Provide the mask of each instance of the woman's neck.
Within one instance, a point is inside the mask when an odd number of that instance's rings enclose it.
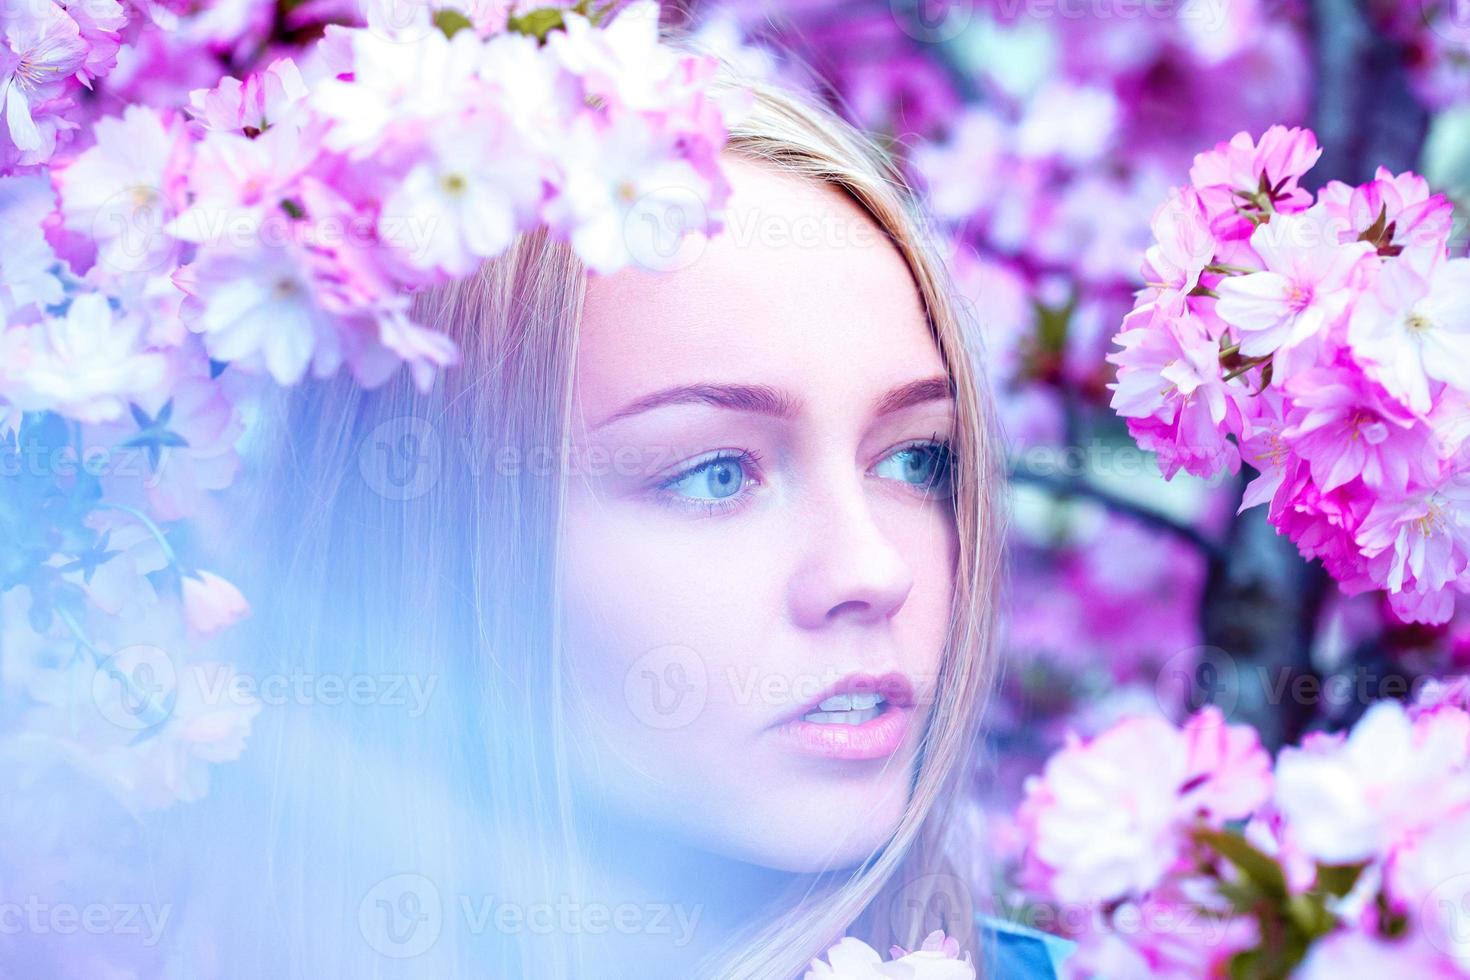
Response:
[[[587,944],[607,956],[599,965],[606,977],[684,977],[697,975],[696,965],[712,951],[769,912],[774,901],[787,889],[800,885],[802,877],[718,855],[684,843],[652,838],[646,830],[601,817],[594,836],[595,850],[586,873],[587,911],[601,916],[606,908],[607,929]]]

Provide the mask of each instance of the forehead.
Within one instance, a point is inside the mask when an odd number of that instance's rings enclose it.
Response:
[[[585,418],[614,409],[629,397],[672,384],[704,380],[758,382],[809,394],[826,384],[864,392],[944,372],[918,292],[904,258],[857,203],[842,190],[726,154],[720,161],[733,186],[725,230],[711,238],[691,265],[662,273],[633,266],[589,281],[578,352],[576,391]]]

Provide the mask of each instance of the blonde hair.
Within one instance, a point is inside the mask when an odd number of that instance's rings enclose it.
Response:
[[[563,468],[526,465],[548,449],[563,453],[568,441],[573,373],[587,272],[568,246],[538,231],[465,279],[415,297],[415,318],[454,337],[464,360],[426,394],[402,377],[366,393],[346,379],[309,385],[264,408],[258,423],[264,459],[254,510],[240,510],[242,578],[259,598],[241,668],[379,676],[408,671],[439,679],[432,706],[415,720],[382,710],[273,712],[262,716],[241,766],[259,782],[221,770],[207,834],[235,836],[239,855],[263,855],[254,883],[272,907],[256,910],[238,897],[213,909],[245,934],[211,936],[246,975],[306,977],[597,976],[578,944],[523,935],[514,943],[439,942],[403,961],[368,954],[330,937],[352,926],[374,888],[395,875],[424,877],[439,895],[476,894],[476,882],[495,880],[497,895],[576,895],[581,848],[567,762],[564,677],[558,645],[557,533],[565,491]],[[975,939],[968,888],[946,830],[972,773],[974,742],[991,679],[1003,512],[996,437],[975,334],[956,302],[943,262],[907,184],[885,153],[830,111],[774,86],[733,78],[727,67],[723,82],[750,89],[754,106],[732,132],[727,152],[844,191],[862,206],[907,261],[957,396],[954,509],[960,543],[951,630],[905,813],[890,842],[858,868],[802,886],[711,955],[700,977],[788,979],[846,932],[877,946],[916,944],[930,928],[943,928],[973,950]],[[385,483],[395,455],[417,462]]]

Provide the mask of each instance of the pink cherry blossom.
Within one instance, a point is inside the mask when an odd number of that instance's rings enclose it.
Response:
[[[67,14],[76,22],[81,39],[87,47],[87,53],[79,76],[90,88],[92,82],[113,70],[122,39],[121,33],[127,28],[130,10],[118,0],[83,0],[83,2],[69,2],[65,5]]]
[[[1306,892],[1316,883],[1318,872],[1316,862],[1304,852],[1295,838],[1292,826],[1274,805],[1268,804],[1251,817],[1242,831],[1244,838],[1263,853],[1275,859],[1281,868],[1288,887],[1295,892]]]
[[[312,134],[289,127],[274,126],[254,139],[232,131],[210,131],[194,148],[188,179],[192,199],[186,208],[162,228],[163,232],[183,241],[226,246],[257,237],[277,241],[289,238],[292,219],[282,204],[299,192],[299,182],[318,160],[320,149]]]
[[[1325,211],[1277,216],[1251,234],[1250,243],[1265,265],[1264,271],[1226,278],[1216,287],[1220,297],[1216,310],[1220,318],[1240,333],[1240,351],[1247,356],[1261,356],[1319,342],[1349,309],[1354,293],[1354,276],[1372,249],[1366,242],[1337,243],[1327,229]],[[1290,372],[1278,357],[1278,378]]]
[[[1353,482],[1330,492],[1323,492],[1311,479],[1305,466],[1300,466],[1281,487],[1273,499],[1269,518],[1281,532],[1287,535],[1307,559],[1320,559],[1344,591],[1353,594],[1375,586],[1366,573],[1365,561],[1354,535],[1375,498],[1361,482]]]
[[[1210,216],[1213,231],[1222,238],[1251,238],[1255,225],[1249,214],[1259,216],[1268,212],[1285,214],[1303,210],[1310,204],[1311,195],[1299,186],[1299,180],[1322,155],[1311,130],[1273,126],[1257,142],[1244,132],[1238,133],[1228,142],[1218,144],[1213,150],[1197,155],[1190,171],[1191,183],[1198,189]]]
[[[459,31],[450,39],[437,29],[413,30],[413,43],[395,40],[380,31],[359,30],[344,34],[352,59],[350,77],[336,76],[322,80],[306,97],[312,109],[333,123],[325,139],[329,148],[359,160],[377,153],[390,139],[411,145],[423,139],[435,126],[452,119],[475,100],[477,63],[482,56],[482,44],[471,31]]]
[[[1242,496],[1240,511],[1269,501],[1268,520],[1296,544],[1304,557],[1321,559],[1346,594],[1386,589],[1388,606],[1404,621],[1442,623],[1452,614],[1454,592],[1470,588],[1458,542],[1454,481],[1470,461],[1464,455],[1470,430],[1470,336],[1460,294],[1470,295],[1470,260],[1447,257],[1451,215],[1447,201],[1416,174],[1379,170],[1373,180],[1356,188],[1334,181],[1315,199],[1297,183],[1320,153],[1310,132],[1276,127],[1256,143],[1245,133],[1196,159],[1191,186],[1176,189],[1158,212],[1143,269],[1147,282],[1114,340],[1122,349],[1107,358],[1118,367],[1112,404],[1139,445],[1155,452],[1166,478],[1181,468],[1206,477],[1245,458],[1259,473]]]
[[[1189,718],[1183,727],[1188,752],[1187,775],[1181,807],[1216,821],[1242,819],[1252,815],[1270,798],[1272,763],[1256,731],[1246,726],[1226,724],[1225,717],[1218,707],[1209,706]]]
[[[106,615],[134,619],[142,618],[159,605],[159,594],[149,575],[168,568],[170,563],[159,542],[150,530],[118,511],[102,511],[89,515],[88,525],[107,535],[109,546],[119,553],[97,568],[89,580],[82,576],[77,577],[91,604]]]
[[[49,182],[41,175],[0,178],[0,324],[8,318],[17,318],[21,311],[28,311],[28,318],[34,318],[37,307],[59,304],[63,298],[63,285],[56,273],[57,257],[44,232],[44,225],[48,214],[54,207],[54,196]]]
[[[1181,467],[1200,475],[1210,475],[1227,465],[1234,472],[1239,466],[1238,448],[1224,438],[1225,433],[1239,428],[1239,411],[1221,373],[1218,342],[1210,337],[1202,320],[1190,314],[1171,319],[1152,306],[1142,306],[1130,315],[1116,341],[1123,349],[1108,356],[1108,360],[1120,366],[1111,406],[1130,422],[1130,431],[1144,446],[1157,452],[1168,477]]]
[[[1398,492],[1438,471],[1436,448],[1429,431],[1352,366],[1313,367],[1294,376],[1287,384],[1293,407],[1281,437],[1310,467],[1313,478],[1323,492],[1330,492],[1358,477],[1372,488]]]
[[[1071,736],[1065,747],[1050,759],[1041,775],[1029,781],[1019,820],[1032,845],[1027,857],[1037,886],[1063,902],[1106,901],[1153,888],[1179,857],[1180,790],[1189,777],[1188,746],[1177,729],[1159,717],[1143,716],[1127,720],[1086,742]]]
[[[588,94],[605,100],[617,109],[638,112],[660,112],[668,110],[671,91],[677,86],[678,76],[689,69],[673,51],[661,44],[658,37],[659,5],[651,0],[636,0],[624,7],[606,28],[595,27],[586,17],[573,13],[564,14],[566,29],[548,36],[547,48],[566,69],[580,78]]]
[[[1209,229],[1201,200],[1196,191],[1175,189],[1154,214],[1151,226],[1157,243],[1146,252],[1144,274],[1147,281],[1160,283],[1163,287],[1159,302],[1161,311],[1171,316],[1180,315],[1184,310],[1187,296],[1199,285],[1201,275],[1216,253],[1216,243]]]
[[[843,938],[821,957],[812,960],[811,966],[804,975],[804,980],[888,980],[892,978],[909,978],[913,980],[975,980],[975,969],[967,952],[961,955],[957,941],[944,937],[941,931],[928,935],[920,948],[911,952],[896,946],[892,948],[890,961],[885,963],[879,953],[857,938],[849,936]]]
[[[1385,388],[1421,416],[1431,411],[1439,381],[1452,385],[1461,395],[1470,396],[1470,259],[1461,258],[1435,262],[1424,275],[1405,262],[1386,263],[1372,287],[1364,292],[1352,315],[1348,336],[1353,353]]]
[[[0,17],[0,112],[6,125],[0,129],[0,149],[15,151],[21,164],[43,162],[54,148],[58,122],[46,118],[49,108],[61,100],[68,78],[81,69],[89,51],[75,20],[55,3],[8,4]],[[0,161],[10,155],[0,152]]]
[[[108,498],[144,510],[161,522],[189,519],[204,511],[211,492],[229,488],[241,464],[236,444],[245,431],[243,414],[234,399],[240,396],[231,386],[209,377],[208,361],[200,350],[191,346],[187,352],[170,351],[170,369],[165,383],[156,390],[135,397],[131,416],[90,431],[97,442],[132,448],[143,433],[143,421],[148,419],[176,438],[158,437],[154,452],[142,447],[125,455],[129,464],[109,470],[101,476]]]
[[[202,634],[214,633],[233,624],[249,613],[249,604],[235,585],[207,570],[182,576],[182,591],[186,619],[191,629]]]
[[[1078,937],[1078,948],[1063,963],[1063,976],[1079,980],[1096,977],[1123,980],[1154,978],[1185,980],[1222,975],[1232,955],[1258,946],[1261,938],[1257,923],[1245,916],[1228,916],[1209,895],[1207,882],[1182,878],[1172,879],[1144,899],[1125,901],[1095,917],[1090,929]]]
[[[1429,949],[1436,950],[1459,971],[1470,972],[1470,904],[1470,810],[1465,810],[1434,826],[1395,852],[1387,881],[1388,887],[1397,903],[1417,919],[1416,933]]]
[[[208,792],[211,766],[240,757],[262,704],[239,685],[235,668],[223,663],[208,661],[183,665],[179,672],[168,719],[154,736],[143,742],[141,751],[131,752],[123,746],[114,747],[98,760],[99,766],[106,767],[121,796],[149,810],[200,799]]]
[[[1399,703],[1386,700],[1372,705],[1344,741],[1332,746],[1283,750],[1277,762],[1275,803],[1289,822],[1303,851],[1323,863],[1336,864],[1375,859],[1408,841],[1414,834],[1470,803],[1470,781],[1454,774],[1465,768],[1467,747],[1444,731],[1417,727]]]
[[[213,89],[196,89],[190,93],[190,109],[192,116],[208,128],[229,131],[243,131],[250,135],[261,132],[296,109],[304,99],[308,91],[297,65],[289,57],[274,61],[261,73],[248,76],[244,81],[227,76]]]
[[[709,198],[707,179],[693,165],[671,155],[673,136],[637,116],[621,115],[605,126],[585,116],[574,121],[556,155],[562,168],[555,193],[543,211],[549,225],[567,236],[581,259],[601,274],[642,259],[656,259],[666,248],[661,239],[684,229],[701,227],[705,219],[703,201]]]
[[[1428,182],[1422,176],[1409,172],[1395,175],[1379,167],[1374,180],[1356,187],[1332,180],[1320,192],[1319,199],[1330,214],[1342,224],[1338,239],[1345,242],[1362,238],[1378,226],[1382,229],[1371,243],[1384,256],[1402,256],[1404,263],[1422,273],[1444,256],[1453,230],[1453,204],[1442,194],[1432,194]]]
[[[132,104],[120,116],[101,119],[95,127],[96,143],[67,166],[53,172],[61,196],[61,213],[66,229],[89,237],[96,244],[98,272],[108,278],[166,271],[176,258],[176,244],[164,228],[182,204],[184,168],[190,151],[182,120],[175,115]]]
[[[1456,980],[1464,975],[1451,960],[1417,934],[1405,938],[1391,939],[1359,930],[1341,930],[1330,935],[1313,946],[1307,957],[1293,976],[1305,980],[1368,980],[1385,976],[1411,976],[1425,980]]]
[[[1393,595],[1404,594],[1406,607],[1415,611],[1414,618],[1432,622],[1444,622],[1450,612],[1440,595],[1446,587],[1459,581],[1470,566],[1470,475],[1453,473],[1403,497],[1382,499],[1374,503],[1356,536],[1376,580]],[[1433,599],[1433,606],[1422,606]]]
[[[486,88],[486,98],[515,127],[525,152],[540,156],[549,156],[557,136],[585,103],[579,79],[567,71],[559,60],[550,56],[533,38],[518,34],[500,34],[486,40],[480,55],[477,75]]]
[[[1325,903],[1329,932],[1308,943],[1300,972],[1322,977],[1412,970],[1415,976],[1458,976],[1470,956],[1464,937],[1466,899],[1470,896],[1470,713],[1450,703],[1408,711],[1396,701],[1375,702],[1349,733],[1315,733],[1281,752],[1274,771],[1253,730],[1227,725],[1216,707],[1195,714],[1180,730],[1148,717],[1127,718],[1087,742],[1073,737],[1031,781],[1017,821],[1026,843],[1024,882],[1038,900],[1086,903],[1092,914],[1066,920],[1079,946],[1065,964],[1068,975],[1128,978],[1217,976],[1239,967],[1235,954],[1280,949],[1272,919],[1319,889],[1325,865],[1362,865],[1349,892]],[[1151,819],[1149,835],[1164,856],[1127,862],[1133,869],[1153,868],[1133,885],[1112,883],[1083,892],[1068,889],[1068,878],[1089,856],[1133,838],[1118,833],[1119,825],[1165,809],[1160,784],[1196,772],[1179,789],[1172,833],[1167,818]],[[1263,897],[1243,915],[1235,902],[1243,883],[1264,881],[1257,860],[1238,864],[1237,846],[1215,848],[1212,838],[1187,839],[1192,820],[1202,819],[1228,836],[1240,835],[1278,868],[1287,893],[1279,899]],[[1092,814],[1103,845],[1081,831],[1091,798],[1110,801],[1117,812]],[[1132,767],[1131,796],[1115,787],[1107,775]],[[1181,741],[1189,745],[1184,766],[1169,751]],[[1154,805],[1137,805],[1143,792]]]
[[[73,299],[64,316],[53,316],[35,324],[10,328],[0,333],[0,394],[25,411],[52,411],[83,422],[100,422],[121,417],[130,398],[154,388],[163,378],[167,365],[162,354],[147,349],[142,342],[144,324],[138,317],[115,312],[104,295],[88,292]]]
[[[452,275],[468,275],[480,261],[506,250],[518,230],[530,223],[543,194],[542,169],[535,158],[520,151],[518,135],[501,120],[484,114],[429,134],[426,151],[385,200],[377,222],[381,236],[411,267],[437,269]]]
[[[1275,502],[1283,486],[1294,485],[1301,460],[1292,450],[1282,435],[1286,425],[1284,417],[1284,397],[1279,387],[1265,390],[1246,403],[1252,410],[1246,417],[1240,448],[1243,461],[1258,471],[1258,476],[1249,483],[1242,495],[1239,512],[1269,501],[1273,515],[1280,511]]]
[[[240,364],[248,370],[266,370],[280,384],[295,384],[314,362],[318,376],[331,373],[339,363],[335,353],[336,318],[324,310],[316,293],[330,261],[297,241],[288,241],[279,246],[256,242],[239,246],[217,245],[201,250],[195,261],[175,274],[175,282],[190,296],[183,313],[191,329],[201,334],[212,358]]]

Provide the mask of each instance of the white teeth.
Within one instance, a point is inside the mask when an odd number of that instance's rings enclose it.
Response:
[[[813,723],[822,724],[859,725],[878,716],[882,713],[882,709],[876,704],[862,709],[833,711],[816,711],[805,714],[803,720]]]
[[[821,712],[841,712],[853,710],[864,710],[872,708],[883,702],[884,698],[880,694],[867,692],[837,694],[824,700],[818,705]]]

